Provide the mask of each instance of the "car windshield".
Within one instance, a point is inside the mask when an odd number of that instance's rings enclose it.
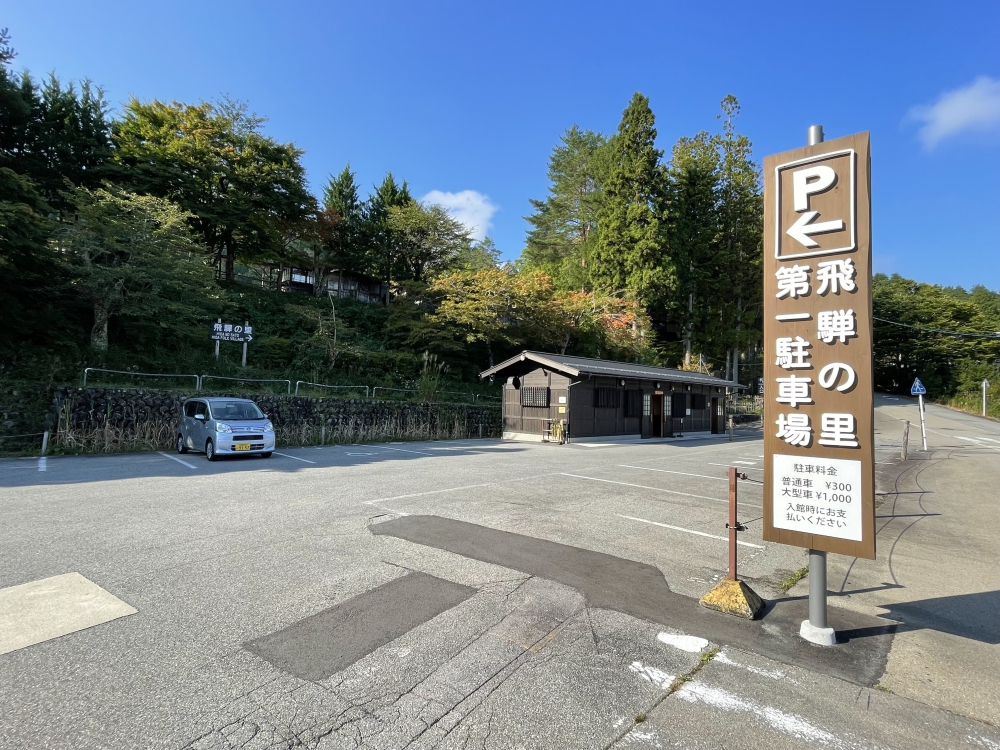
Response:
[[[264,419],[265,417],[259,408],[253,402],[239,401],[222,401],[211,403],[211,411],[214,418],[221,421],[242,420]]]

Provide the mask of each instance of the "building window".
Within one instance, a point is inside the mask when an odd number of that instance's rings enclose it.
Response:
[[[672,416],[679,418],[684,418],[686,415],[687,403],[687,394],[683,392],[673,392],[671,399],[671,410]]]
[[[538,407],[547,408],[549,405],[549,389],[546,387],[524,387],[520,388],[521,407]]]
[[[600,408],[618,408],[620,404],[619,390],[615,388],[599,387],[595,389],[595,407]]]
[[[643,394],[643,416],[647,417],[651,415],[651,394]]]
[[[643,403],[643,395],[641,390],[628,390],[625,392],[624,413],[625,418],[634,417],[638,417],[642,415]]]
[[[706,394],[693,393],[691,396],[691,410],[703,410],[707,408],[706,398]]]

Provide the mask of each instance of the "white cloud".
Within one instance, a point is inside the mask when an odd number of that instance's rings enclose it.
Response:
[[[473,190],[465,190],[453,193],[436,190],[432,190],[420,199],[422,203],[439,205],[446,209],[451,216],[469,228],[470,234],[475,240],[482,240],[488,233],[492,225],[491,218],[500,207],[490,201],[488,196]]]
[[[994,80],[986,76],[980,76],[967,86],[943,93],[934,104],[914,107],[907,117],[924,123],[918,134],[926,149],[931,150],[945,139],[963,132],[1000,132],[1000,80]]]

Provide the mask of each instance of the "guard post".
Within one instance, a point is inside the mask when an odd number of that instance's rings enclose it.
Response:
[[[825,142],[821,126],[811,126],[807,146],[765,158],[764,347],[764,446],[765,450],[763,540],[807,548],[809,563],[809,618],[801,623],[800,637],[814,643],[831,647],[837,638],[827,619],[827,553],[870,559],[875,558],[873,391],[872,355],[870,144],[868,132]]]

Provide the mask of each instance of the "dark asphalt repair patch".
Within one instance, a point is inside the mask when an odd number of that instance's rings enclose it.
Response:
[[[706,609],[694,599],[672,592],[658,567],[558,543],[435,516],[405,516],[368,527],[373,534],[391,536],[554,581],[574,588],[584,594],[590,607],[613,610],[774,659],[867,686],[874,686],[883,675],[896,627],[895,623],[830,606],[828,622],[838,633],[838,646],[824,647],[805,642],[798,634],[801,622],[808,617],[808,603],[806,599],[790,598],[768,603],[761,621],[748,621]]]
[[[417,572],[413,572],[304,619],[281,630],[245,644],[247,650],[263,658],[279,669],[306,680],[318,681],[344,669],[378,648],[464,601],[476,593],[476,589]]]

